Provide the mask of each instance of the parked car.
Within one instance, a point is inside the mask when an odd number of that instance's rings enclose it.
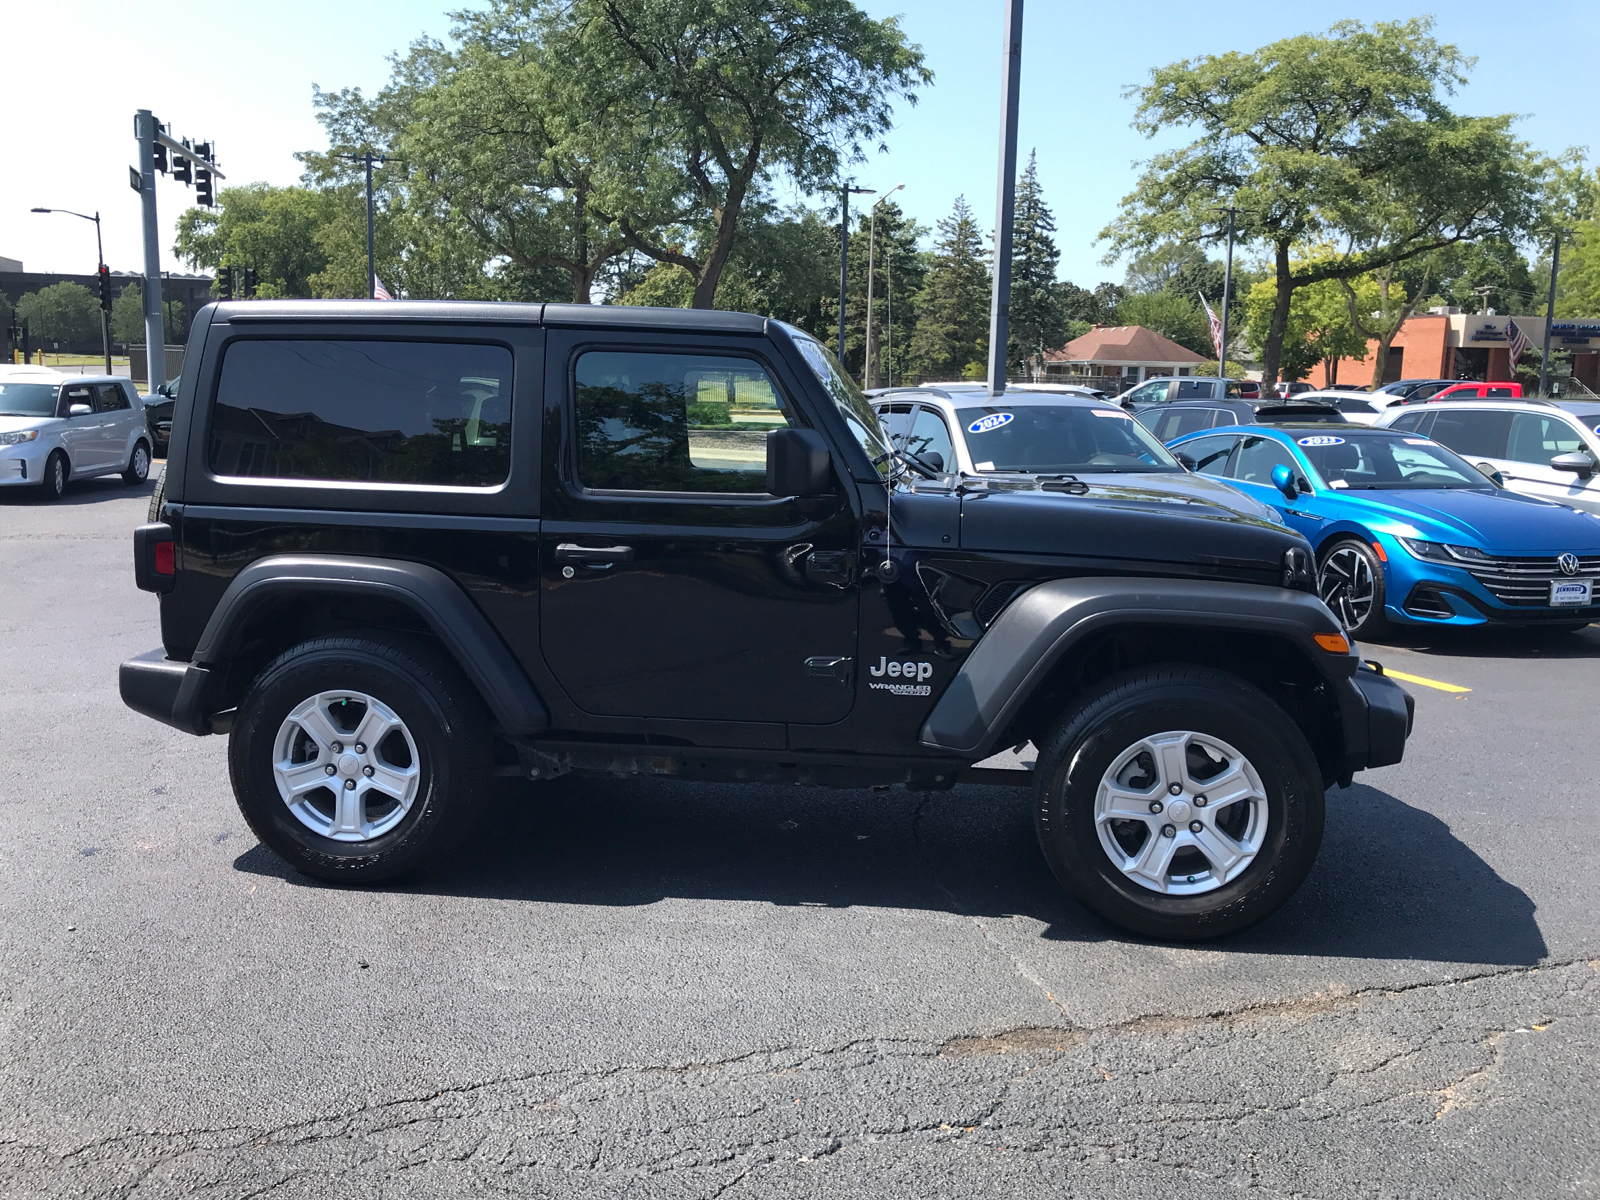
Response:
[[[1208,428],[1239,424],[1273,423],[1278,421],[1344,423],[1347,419],[1337,406],[1314,398],[1296,397],[1289,400],[1280,400],[1274,397],[1264,401],[1236,400],[1199,402],[1187,401],[1137,408],[1134,415],[1164,443],[1188,433]]]
[[[1118,396],[1119,403],[1130,410],[1157,404],[1186,401],[1253,399],[1259,397],[1259,385],[1252,381],[1202,376],[1178,376],[1151,378]]]
[[[1374,397],[1391,397],[1387,401],[1379,399],[1378,403],[1386,405],[1418,401],[1426,399],[1435,393],[1461,381],[1452,379],[1405,379],[1383,385],[1374,393]]]
[[[1287,524],[1305,534],[1316,552],[1319,593],[1354,638],[1378,638],[1393,625],[1532,625],[1559,631],[1578,630],[1600,617],[1600,520],[1565,506],[1502,490],[1444,445],[1407,431],[1353,426],[1339,430],[1309,425],[1260,427],[1191,435],[1170,446],[1194,458],[1196,471],[1222,479],[1280,512]]]
[[[1430,403],[1449,400],[1486,399],[1521,399],[1523,395],[1522,384],[1511,382],[1486,382],[1466,381],[1455,383],[1428,396],[1425,402]],[[1417,402],[1413,400],[1407,404]]]
[[[1380,425],[1442,443],[1512,491],[1600,513],[1600,403],[1559,405],[1538,401],[1443,400],[1384,413]]]
[[[1298,396],[1316,390],[1308,383],[1296,381],[1279,381],[1275,386],[1275,390],[1278,397],[1283,398]]]
[[[169,381],[144,398],[147,425],[152,439],[152,451],[156,457],[164,459],[167,455],[170,436],[173,409],[181,377]]]
[[[1363,389],[1328,388],[1299,394],[1292,398],[1295,403],[1322,403],[1337,409],[1349,422],[1363,424],[1374,424],[1385,410],[1385,400]]]
[[[53,372],[54,377],[18,374],[0,375],[0,486],[39,487],[47,498],[60,498],[69,479],[120,472],[129,484],[140,484],[147,478],[151,461],[151,441],[139,395],[130,379],[111,376],[66,376]]]
[[[872,404],[893,446],[915,456],[915,461],[938,471],[967,476],[1072,474],[1105,471],[1121,474],[1146,472],[1170,473],[1169,455],[1139,422],[1129,418],[1115,403],[1097,398],[1034,390],[1032,385],[1009,386],[1002,397],[992,398],[985,388],[923,385],[875,395]]]
[[[227,733],[229,774],[240,810],[262,843],[299,871],[349,886],[418,869],[473,822],[496,774],[544,780],[570,773],[945,788],[959,782],[1032,787],[1039,843],[1057,878],[1097,914],[1148,936],[1216,937],[1258,921],[1292,895],[1316,859],[1327,786],[1400,759],[1410,727],[1410,697],[1359,659],[1314,590],[1309,545],[1252,499],[1184,469],[1116,405],[1044,393],[942,397],[995,444],[995,465],[1036,467],[1026,431],[1068,426],[1042,453],[1077,477],[964,479],[932,468],[886,441],[878,417],[826,348],[799,328],[745,313],[581,305],[267,300],[209,305],[196,313],[155,520],[134,532],[134,580],[160,598],[163,647],[121,665],[120,694],[132,709],[194,735]],[[976,764],[1028,739],[1043,749],[1033,772],[991,771]]]

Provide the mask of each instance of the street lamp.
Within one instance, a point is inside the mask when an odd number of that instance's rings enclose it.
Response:
[[[841,185],[841,265],[839,311],[838,355],[841,366],[845,355],[845,314],[847,283],[847,268],[849,228],[848,224],[849,202],[850,195],[874,194],[874,189],[853,187],[854,180],[844,180]]]
[[[64,210],[41,207],[35,207],[30,210],[34,213],[60,213],[91,221],[95,224],[97,241],[97,279],[103,278],[105,267],[101,235],[100,216],[97,211],[92,217],[69,210]],[[109,325],[109,314],[102,298],[101,310],[102,337],[105,369],[107,376],[112,373]]]
[[[863,388],[873,387],[873,323],[872,318],[874,287],[875,249],[875,225],[878,208],[897,192],[905,187],[905,183],[901,182],[884,194],[872,205],[869,232],[869,265],[867,281],[866,332],[866,346],[863,379]]]

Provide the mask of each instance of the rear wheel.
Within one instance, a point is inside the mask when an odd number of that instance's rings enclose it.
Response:
[[[164,502],[165,480],[166,468],[163,467],[153,492],[147,514],[147,522],[154,523],[160,521]]]
[[[41,485],[42,493],[47,500],[60,499],[64,492],[70,470],[66,454],[58,450],[52,453],[47,460]]]
[[[1199,940],[1241,930],[1273,913],[1297,889],[1315,860],[1323,831],[1324,803],[1320,771],[1305,737],[1284,711],[1262,692],[1238,678],[1200,667],[1173,665],[1132,671],[1109,680],[1061,720],[1039,756],[1035,789],[1035,827],[1046,858],[1061,885],[1101,917],[1132,932],[1170,940]]]
[[[148,445],[142,440],[136,443],[127,466],[122,473],[122,478],[128,485],[136,485],[144,483],[148,477],[151,464],[151,457]]]
[[[1324,552],[1319,566],[1318,589],[1322,599],[1353,639],[1370,639],[1386,633],[1392,626],[1385,615],[1385,584],[1382,564],[1370,546],[1359,540],[1348,538],[1336,542]]]
[[[366,882],[388,879],[421,866],[444,852],[467,827],[490,786],[492,750],[482,703],[454,664],[425,645],[342,637],[305,642],[282,655],[263,671],[240,704],[230,741],[230,771],[239,809],[261,841],[300,871],[328,881]]]

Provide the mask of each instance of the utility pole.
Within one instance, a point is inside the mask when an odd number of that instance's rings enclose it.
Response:
[[[373,205],[373,188],[372,171],[374,163],[386,163],[390,161],[388,157],[374,154],[370,149],[358,155],[340,155],[336,157],[348,160],[363,162],[365,170],[366,208],[366,238],[368,267],[367,278],[369,299],[375,298],[374,224]]]
[[[1539,388],[1539,397],[1548,399],[1549,360],[1552,329],[1555,318],[1555,307],[1561,231],[1556,230],[1553,237],[1553,251],[1547,311],[1542,346]]]
[[[991,396],[1001,396],[1005,389],[1008,352],[1011,257],[1012,253],[1023,14],[1023,0],[1006,0],[1006,33],[1003,52],[1001,148],[997,192],[994,276],[991,310],[988,381]]]
[[[841,261],[839,309],[838,356],[841,367],[845,356],[845,335],[848,247],[849,227],[848,223],[849,207],[849,197],[853,194],[873,194],[874,189],[853,187],[854,180],[843,180],[841,187]]]
[[[1229,206],[1224,210],[1227,215],[1227,234],[1224,291],[1222,299],[1222,306],[1218,377],[1225,377],[1227,368],[1226,359],[1230,311],[1232,266],[1235,230],[1235,218],[1238,211],[1235,207]]]
[[[166,381],[163,313],[160,260],[160,234],[156,201],[157,148],[163,148],[163,159],[169,150],[174,156],[174,166],[189,161],[218,179],[226,178],[212,161],[163,133],[150,110],[140,109],[135,116],[135,134],[139,148],[139,187],[142,203],[144,258],[144,306],[147,358],[147,386],[151,394]]]
[[[875,225],[878,208],[906,185],[902,182],[882,196],[872,207],[869,234],[869,266],[867,279],[866,332],[866,346],[863,376],[863,386],[866,390],[873,386],[873,307],[875,271]]]

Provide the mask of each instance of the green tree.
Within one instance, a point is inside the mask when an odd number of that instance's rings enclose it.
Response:
[[[1152,330],[1201,355],[1215,352],[1210,340],[1209,325],[1196,297],[1172,291],[1162,291],[1127,294],[1115,310],[1116,323],[1122,325],[1139,325]]]
[[[253,268],[258,274],[258,297],[311,297],[317,293],[311,280],[328,266],[328,255],[319,243],[318,234],[334,217],[335,196],[303,187],[273,187],[262,182],[222,190],[218,197],[220,210],[192,208],[179,215],[174,252],[193,268],[217,269],[222,267]]]
[[[1091,326],[1097,324],[1107,324],[1114,321],[1116,307],[1124,295],[1124,287],[1104,281],[1092,290],[1079,287],[1068,281],[1060,281],[1057,286],[1063,310],[1068,320],[1086,323]]]
[[[940,220],[935,248],[917,304],[917,322],[909,350],[908,373],[919,378],[950,379],[966,376],[973,367],[981,374],[987,358],[990,289],[989,250],[972,212],[962,196],[957,196],[951,215]]]
[[[588,124],[607,139],[611,173],[597,188],[596,204],[611,214],[628,245],[657,260],[682,266],[695,282],[694,307],[711,308],[735,243],[742,211],[775,169],[805,189],[822,190],[835,185],[844,163],[864,160],[862,143],[890,129],[895,97],[914,102],[916,88],[932,80],[919,47],[909,43],[895,19],[873,20],[848,0],[570,0],[528,0],[534,8],[569,14],[556,29],[558,62],[583,87],[576,99],[581,112],[606,114],[606,121]],[[699,232],[696,242],[676,249],[653,232],[668,196],[676,198],[678,222]]]
[[[111,316],[112,340],[128,345],[143,345],[146,341],[142,289],[139,284],[128,284],[114,300]],[[183,340],[185,305],[179,300],[164,300],[163,305],[163,341],[169,345],[181,345]]]
[[[1326,278],[1294,290],[1280,359],[1284,378],[1299,380],[1320,362],[1324,366],[1328,383],[1336,382],[1336,362],[1343,357],[1364,358],[1367,347],[1367,336],[1353,325],[1345,281],[1339,278]],[[1269,279],[1256,283],[1246,295],[1244,306],[1248,324],[1247,341],[1260,354],[1271,328],[1278,295],[1276,281]],[[1370,276],[1349,281],[1358,296],[1357,308],[1370,312],[1377,302],[1377,286]],[[1317,256],[1307,256],[1313,264]]]
[[[1240,240],[1263,245],[1271,258],[1274,295],[1261,343],[1264,383],[1278,380],[1294,292],[1324,280],[1349,278],[1484,236],[1516,237],[1539,222],[1550,163],[1535,158],[1510,132],[1511,116],[1468,118],[1452,113],[1443,100],[1465,81],[1473,60],[1430,36],[1431,18],[1365,26],[1351,20],[1334,25],[1325,36],[1301,35],[1249,52],[1190,59],[1156,70],[1140,95],[1134,126],[1149,137],[1177,125],[1198,129],[1196,141],[1152,158],[1116,220],[1102,232],[1114,257],[1169,242],[1214,243],[1222,236],[1218,205],[1238,206]],[[1347,250],[1293,267],[1294,246],[1334,240]]]
[[[1351,329],[1362,338],[1376,341],[1370,388],[1375,391],[1383,385],[1392,342],[1427,294],[1433,263],[1431,258],[1422,260],[1422,270],[1409,289],[1401,271],[1406,264],[1392,263],[1356,280],[1340,279],[1336,281],[1344,293]],[[1328,380],[1333,383],[1335,377],[1330,373]],[[1358,356],[1364,357],[1364,346]]]
[[[70,281],[64,281],[20,296],[15,307],[16,314],[29,322],[31,336],[35,339],[59,342],[79,342],[98,337],[100,330],[99,304],[93,293],[86,287]]]
[[[872,319],[877,385],[886,377],[899,378],[904,372],[916,327],[917,300],[927,276],[928,255],[919,249],[919,240],[929,231],[905,216],[897,204],[889,200],[878,209],[876,251],[870,249],[872,224],[870,212],[858,213],[856,227],[850,235],[846,300],[844,367],[853,377],[866,380],[867,281],[870,260],[874,278]],[[820,285],[818,323],[813,329],[829,346],[836,347],[838,323],[838,228],[835,211],[827,226],[828,246],[815,281]]]
[[[1051,210],[1046,206],[1037,177],[1036,152],[1031,152],[1029,161],[1016,190],[1009,317],[1008,370],[1042,363],[1044,352],[1060,348],[1066,340],[1068,318],[1056,277],[1060,255],[1052,235],[1056,227]]]

